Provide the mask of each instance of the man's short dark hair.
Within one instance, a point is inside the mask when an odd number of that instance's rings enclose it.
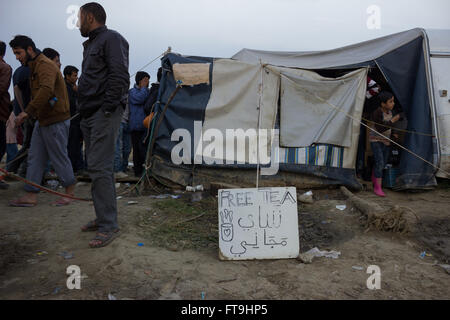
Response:
[[[51,48],[44,48],[42,52],[45,56],[51,60],[52,60],[57,57],[60,57],[60,55],[55,49]]]
[[[387,91],[382,91],[378,96],[379,101],[385,103],[389,100],[394,96],[391,92]]]
[[[146,77],[148,77],[150,80],[150,76],[147,72],[141,71],[137,72],[137,73],[135,77],[136,84],[139,85],[139,82]]]
[[[11,40],[9,44],[12,49],[20,48],[25,50],[26,51],[28,47],[30,47],[34,50],[32,51],[36,51],[36,47],[35,44],[32,39],[26,36],[22,35],[16,35],[13,40]]]
[[[64,68],[63,73],[64,77],[71,76],[73,72],[77,72],[79,71],[75,66],[69,65]]]
[[[99,23],[104,25],[106,22],[106,13],[103,7],[98,3],[94,2],[90,2],[83,5],[80,9],[86,14],[91,13],[96,21]]]
[[[4,56],[6,52],[6,44],[2,41],[0,41],[0,56]]]

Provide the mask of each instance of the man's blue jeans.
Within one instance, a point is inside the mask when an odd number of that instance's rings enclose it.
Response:
[[[120,125],[119,134],[116,143],[114,161],[114,172],[126,172],[128,164],[128,159],[131,152],[131,138],[128,123],[121,122]]]
[[[6,144],[6,152],[7,156],[6,163],[8,163],[12,161],[14,159],[18,152],[18,149],[17,144]],[[8,165],[6,169],[9,171],[10,169]]]

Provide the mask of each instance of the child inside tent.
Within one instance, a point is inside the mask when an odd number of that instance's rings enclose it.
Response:
[[[400,113],[393,117],[392,110],[395,104],[393,93],[386,91],[382,91],[378,96],[381,105],[372,113],[372,120],[374,123],[371,127],[376,131],[370,130],[369,139],[374,157],[374,167],[372,173],[372,181],[374,189],[374,193],[379,196],[384,197],[385,195],[382,189],[382,174],[388,158],[390,141],[387,139],[391,137],[392,125],[400,119]]]

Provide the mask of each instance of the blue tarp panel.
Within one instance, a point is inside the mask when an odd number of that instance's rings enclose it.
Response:
[[[376,60],[380,68],[386,76],[388,82],[392,89],[394,94],[399,101],[405,111],[408,122],[407,130],[410,131],[423,133],[431,135],[406,134],[403,145],[408,149],[433,164],[433,149],[431,112],[429,99],[422,38],[417,39],[381,57]],[[419,188],[436,185],[436,181],[434,177],[434,168],[430,165],[408,152],[403,151],[401,157],[399,169],[400,173],[395,188],[402,189]]]
[[[185,128],[191,133],[191,150],[194,150],[193,144],[194,130],[194,121],[204,121],[204,113],[211,93],[212,85],[210,80],[210,85],[204,84],[197,85],[192,87],[186,86],[180,89],[166,111],[163,121],[157,133],[155,144],[155,152],[166,159],[170,160],[171,151],[174,146],[180,142],[171,140],[171,135],[174,129]],[[172,71],[172,65],[176,63],[211,63],[210,68],[210,79],[212,79],[212,71],[213,59],[202,57],[184,57],[174,54],[168,54],[162,60],[163,74],[160,83],[160,87],[158,100],[160,103],[156,105],[155,109],[160,115],[173,91],[175,90],[176,86]],[[194,152],[191,153],[193,158]]]
[[[430,136],[406,133],[403,146],[429,162],[433,164],[433,153],[436,152],[433,148],[431,111],[426,74],[424,53],[423,46],[423,37],[418,37],[410,42],[376,59],[376,63],[383,73],[393,92],[405,111],[408,122],[407,131],[429,134]],[[401,156],[399,168],[399,175],[394,188],[398,190],[405,189],[425,188],[437,185],[434,175],[434,168],[422,160],[410,153],[403,150]],[[368,61],[365,63],[360,63],[356,66],[373,66],[374,61]],[[341,66],[350,69],[354,68],[356,65]],[[333,69],[339,69],[338,66]]]

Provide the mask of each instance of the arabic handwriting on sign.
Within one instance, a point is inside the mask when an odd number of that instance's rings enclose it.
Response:
[[[273,213],[272,218],[273,225],[275,228],[279,228],[281,225],[281,221],[282,215],[281,217],[281,213],[280,211],[279,218],[279,222],[277,226],[275,223],[275,213]]]
[[[247,248],[242,244],[246,241],[242,241],[240,244],[243,250],[244,251],[237,252],[233,252],[233,246],[230,247],[230,253],[234,255],[240,255],[244,254],[247,250]]]
[[[250,243],[246,241],[244,241],[240,242],[240,246],[242,247],[243,251],[235,252],[233,252],[233,247],[232,245],[229,252],[235,255],[239,255],[239,256],[247,252],[247,246],[251,247],[255,249],[258,249],[258,234],[259,233],[255,232],[255,238],[254,243]]]
[[[278,242],[272,239],[275,237],[271,236],[267,237],[266,230],[264,230],[264,245],[269,246],[271,246],[272,249],[274,245],[280,245],[285,246],[287,245],[287,241],[285,241],[289,238],[282,238],[280,239],[284,241]],[[270,240],[267,240],[267,238],[270,238]]]
[[[272,215],[272,225],[269,225],[269,215],[267,212],[266,216],[265,225],[262,224],[261,213],[261,208],[259,205],[259,227],[263,229],[268,228],[279,228],[281,225],[282,216],[281,215],[281,210],[279,216],[279,221],[277,225],[275,222],[276,220],[275,215],[275,211]]]
[[[241,242],[241,245],[252,246],[253,248],[257,248],[258,242],[258,234],[259,233],[255,232],[255,239],[254,243],[249,243],[246,241]]]
[[[253,215],[251,214],[249,214],[247,219],[250,223],[250,225],[244,225],[240,222],[245,218],[241,218],[238,220],[238,224],[241,228],[245,229],[249,229],[254,227]]]
[[[261,220],[261,206],[259,206],[259,227],[262,228],[268,228],[268,216],[266,220],[266,225],[264,226],[262,225]]]

